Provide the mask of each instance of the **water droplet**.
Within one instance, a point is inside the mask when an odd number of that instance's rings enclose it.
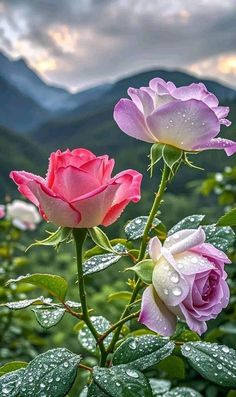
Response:
[[[130,349],[135,350],[137,346],[137,344],[135,340],[134,340],[130,342],[129,345]]]
[[[137,372],[133,370],[129,369],[126,371],[126,372],[128,376],[135,378],[138,378],[139,376]]]
[[[226,346],[223,346],[222,351],[226,353],[229,353],[230,349]]]
[[[178,273],[177,272],[173,272],[170,277],[170,279],[173,283],[177,284],[175,283],[178,283],[180,278]]]
[[[181,288],[179,287],[174,287],[172,291],[173,295],[177,296],[181,296],[182,292]]]

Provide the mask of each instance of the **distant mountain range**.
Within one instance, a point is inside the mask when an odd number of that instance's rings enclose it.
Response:
[[[83,116],[91,112],[91,108],[96,112],[100,109],[112,105],[121,97],[127,95],[126,91],[129,86],[138,87],[142,85],[147,85],[149,80],[155,76],[159,76],[167,80],[172,80],[178,85],[184,85],[199,81],[197,78],[185,73],[177,71],[154,70],[140,73],[120,80],[112,84],[105,84],[73,94],[65,89],[46,84],[27,64],[22,58],[16,61],[8,59],[5,55],[0,53],[0,125],[15,130],[16,132],[27,133],[38,127],[52,120],[52,122],[58,119],[74,118]],[[209,90],[216,94],[221,101],[231,100],[236,98],[236,91],[219,83],[208,80],[203,80]]]
[[[119,98],[127,96],[127,90],[129,86],[138,87],[147,85],[150,79],[158,76],[175,82],[177,86],[184,85],[200,81],[195,77],[180,71],[153,70],[140,73],[122,79],[112,84],[105,84],[74,94],[70,93],[64,89],[47,85],[27,65],[23,60],[11,61],[5,55],[0,55],[0,187],[0,197],[13,188],[8,178],[9,171],[13,168],[41,171],[42,164],[47,162],[48,155],[52,150],[80,147],[87,147],[99,154],[108,153],[118,159],[119,169],[127,167],[136,168],[142,172],[147,168],[147,154],[150,146],[137,141],[127,136],[120,131],[113,120],[113,108]],[[209,90],[216,94],[222,104],[229,104],[233,110],[230,115],[236,122],[236,91],[219,83],[208,80],[200,80],[205,83]],[[216,170],[226,164],[230,164],[223,153],[212,152],[205,155],[201,155],[202,165],[207,166],[209,170]],[[227,130],[227,135],[235,138],[234,125]],[[182,180],[176,181],[179,191],[183,191]],[[185,173],[187,180],[194,177],[186,169]],[[196,171],[195,177],[199,177],[200,173]]]

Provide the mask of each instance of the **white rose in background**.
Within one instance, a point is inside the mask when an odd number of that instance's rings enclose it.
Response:
[[[35,229],[37,224],[41,221],[41,217],[38,212],[35,206],[31,204],[25,203],[24,201],[20,200],[14,200],[14,201],[6,206],[7,213],[7,217],[12,220],[13,225],[21,230],[26,230],[28,229],[33,230]]]

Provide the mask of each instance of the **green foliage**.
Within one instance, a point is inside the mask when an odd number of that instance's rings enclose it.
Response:
[[[63,301],[66,295],[68,288],[68,284],[66,280],[60,276],[49,274],[33,274],[31,275],[21,276],[16,279],[12,279],[8,281],[8,284],[13,283],[23,282],[24,283],[28,283],[46,290],[60,301]]]
[[[182,353],[188,360],[192,367],[204,377],[208,379],[217,384],[227,386],[232,388],[236,388],[236,351],[225,346],[203,342],[190,342],[183,345],[181,349]]]
[[[145,229],[148,217],[146,216],[140,216],[128,222],[126,226],[125,227],[125,232],[128,240],[135,240],[140,238],[143,236],[144,230]],[[151,229],[155,228],[156,227],[161,223],[159,219],[155,218],[154,217],[153,223]]]
[[[217,226],[236,226],[236,208],[233,208],[227,213],[221,217],[220,218],[217,223]]]
[[[95,353],[97,350],[97,343],[94,337],[89,329],[86,325],[83,325],[79,330],[78,337],[79,341],[84,348],[89,351]],[[91,316],[91,321],[94,327],[98,334],[102,335],[105,332],[110,328],[110,324],[109,321],[102,316]],[[107,347],[111,341],[113,334],[111,333],[104,339],[104,343]]]
[[[121,248],[121,247],[120,243],[119,246],[116,246],[112,248],[113,252],[100,255],[93,256],[88,259],[88,260],[84,262],[83,267],[84,271],[84,275],[87,275],[99,272],[109,267],[115,263],[117,263],[122,257],[122,253],[126,252],[125,247]],[[118,255],[118,250],[120,251],[121,255],[119,253]]]
[[[65,228],[59,227],[55,232],[51,233],[50,234],[46,239],[39,241],[36,240],[36,242],[30,245],[30,247],[28,249],[34,246],[53,246],[54,248],[58,248],[63,242],[68,241],[71,235],[73,229],[64,227]]]
[[[198,228],[204,219],[205,217],[205,215],[192,215],[183,219],[170,229],[168,233],[169,236],[181,230],[186,229],[193,229]]]
[[[134,271],[137,275],[143,282],[147,284],[151,284],[152,282],[152,275],[155,264],[154,263],[151,259],[146,259],[138,263],[134,266],[126,269],[126,270],[130,270]]]
[[[124,364],[128,364],[132,367],[142,371],[156,364],[160,361],[164,359],[171,354],[174,348],[174,343],[167,338],[162,338],[157,336],[149,335],[145,335],[137,338],[130,337],[122,343],[115,352],[113,359],[113,364],[116,365]]]
[[[46,309],[42,307],[38,307],[34,309],[32,309],[35,314],[36,318],[38,322],[42,327],[47,329],[52,327],[56,325],[60,322],[63,317],[65,313],[65,309],[61,308],[56,308]]]
[[[91,237],[91,238],[95,244],[106,251],[113,252],[113,248],[112,247],[109,239],[105,233],[99,228],[98,227],[94,227],[90,229],[89,228],[89,233]]]
[[[233,244],[235,240],[235,234],[231,227],[217,227],[214,225],[208,225],[204,227],[204,230],[206,234],[206,240],[209,244],[210,243],[220,250],[227,252],[228,249],[233,246]]]
[[[1,397],[10,397],[8,396],[14,397],[18,397],[21,390],[21,385],[22,377],[24,373],[25,369],[18,369],[18,370],[11,372],[7,373],[4,375],[0,377],[0,393]]]

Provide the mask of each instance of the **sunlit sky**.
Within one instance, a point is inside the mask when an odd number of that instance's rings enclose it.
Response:
[[[62,86],[74,91],[98,84],[105,81],[113,80],[137,71],[154,68],[183,69],[198,75],[223,81],[229,85],[236,87],[236,0],[66,0],[0,0],[0,49],[11,58],[23,57],[31,67],[48,82]]]

